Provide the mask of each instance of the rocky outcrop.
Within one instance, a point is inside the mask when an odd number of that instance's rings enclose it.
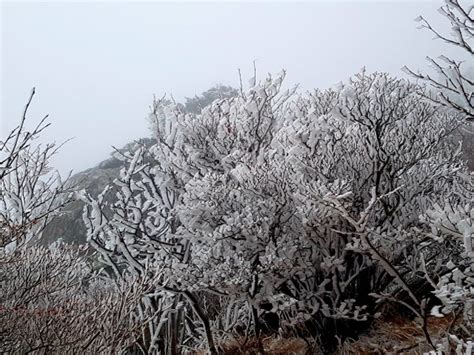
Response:
[[[82,217],[84,205],[83,201],[75,201],[66,206],[59,216],[54,217],[44,230],[41,242],[43,244],[49,244],[60,239],[66,243],[75,244],[81,244],[86,242],[86,230]],[[112,157],[99,163],[96,167],[77,173],[71,177],[71,183],[79,190],[83,189],[93,197],[96,198],[104,189],[108,185],[112,184],[114,179],[118,177],[123,164],[120,160]],[[146,146],[151,146],[155,141],[146,137],[137,141]],[[127,151],[132,150],[136,142],[125,145],[120,151]],[[109,202],[114,203],[115,193],[108,193],[106,199]]]
[[[46,227],[43,233],[42,242],[48,244],[57,240],[61,239],[65,242],[73,244],[80,244],[86,242],[86,229],[82,217],[84,205],[83,201],[74,201],[65,207],[61,215],[54,218]],[[99,164],[98,166],[79,173],[71,177],[71,182],[79,189],[84,189],[94,197],[97,197],[107,185],[111,184],[115,178],[119,175],[121,164],[119,160],[111,158]]]

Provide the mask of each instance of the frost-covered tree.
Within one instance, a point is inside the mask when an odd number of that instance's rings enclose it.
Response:
[[[137,306],[150,289],[154,279],[125,275],[120,279],[103,278],[93,267],[86,248],[75,249],[58,242],[46,248],[39,245],[43,230],[53,216],[57,215],[68,202],[74,199],[75,192],[67,179],[63,182],[58,173],[52,173],[49,163],[50,158],[58,149],[54,144],[36,145],[34,141],[49,125],[44,117],[32,130],[27,130],[27,113],[35,92],[33,89],[20,123],[0,144],[0,353],[122,353],[139,347],[141,335],[148,318],[154,319],[155,314],[146,310],[140,313]]]
[[[61,208],[73,199],[72,188],[67,179],[63,181],[58,173],[53,171],[49,164],[50,159],[58,150],[55,144],[34,145],[34,141],[48,125],[46,116],[29,132],[25,126],[28,110],[35,93],[34,88],[26,106],[20,124],[4,140],[0,141],[0,251],[12,252],[18,248],[25,247],[39,240],[43,230],[52,217],[60,212]]]
[[[421,15],[415,20],[420,23],[419,28],[426,29],[435,35],[434,39],[438,39],[454,48],[458,48],[461,55],[457,58],[449,55],[442,55],[437,58],[426,57],[432,69],[432,73],[424,73],[403,67],[404,71],[413,77],[429,84],[432,90],[424,92],[423,96],[427,99],[464,114],[467,123],[456,134],[463,142],[464,158],[468,160],[470,169],[474,170],[474,149],[473,108],[474,100],[473,93],[474,87],[473,56],[473,32],[474,28],[473,7],[465,1],[449,0],[438,11],[444,17],[451,30],[450,34],[445,34],[438,29],[433,27],[428,20]]]
[[[448,245],[430,237],[432,224],[425,218],[436,205],[449,201],[456,205],[466,203],[471,196],[452,193],[454,186],[468,187],[457,147],[449,137],[461,122],[461,116],[441,110],[439,106],[421,99],[425,88],[379,73],[360,73],[335,89],[302,94],[282,89],[285,72],[256,84],[238,96],[216,100],[199,114],[187,113],[178,105],[155,101],[150,119],[156,144],[149,148],[137,145],[130,153],[116,153],[126,164],[115,184],[118,200],[107,215],[103,196],[96,200],[84,195],[88,206],[84,215],[91,245],[99,251],[102,260],[120,275],[126,270],[140,276],[158,267],[163,283],[155,285],[157,291],[172,293],[180,307],[167,321],[168,333],[155,331],[156,336],[176,345],[179,337],[191,341],[181,346],[196,346],[204,333],[211,351],[216,351],[214,335],[238,331],[244,321],[254,325],[251,333],[258,341],[262,332],[272,328],[293,329],[305,337],[314,336],[325,351],[333,350],[339,337],[354,336],[375,318],[381,302],[398,301],[420,319],[427,339],[431,341],[425,324],[432,307],[431,285],[426,276],[435,283],[446,270],[444,262],[453,257],[460,258],[459,249],[444,250]],[[228,312],[211,312],[203,306],[210,296],[225,300]],[[279,318],[270,325],[264,323],[272,313]],[[234,305],[248,306],[236,314]]]
[[[445,5],[440,7],[439,12],[448,22],[451,30],[451,34],[444,34],[440,31],[432,26],[422,15],[415,20],[420,23],[420,28],[427,29],[434,34],[436,39],[439,39],[448,44],[461,49],[467,60],[456,60],[442,54],[438,59],[427,57],[428,62],[435,72],[435,76],[412,71],[405,67],[405,71],[418,79],[426,81],[435,89],[435,93],[429,93],[424,96],[440,104],[454,109],[464,114],[467,120],[471,121],[474,120],[474,77],[472,74],[472,60],[474,57],[474,6],[458,0],[445,0]]]
[[[452,258],[447,265],[448,270],[443,273],[439,281],[430,280],[437,296],[444,301],[445,311],[463,309],[463,319],[467,333],[472,332],[473,328],[473,286],[474,282],[472,266],[474,262],[472,248],[472,241],[474,234],[472,227],[473,222],[472,191],[472,176],[466,175],[462,180],[464,184],[456,184],[454,191],[456,198],[439,201],[423,218],[426,222],[432,225],[432,236],[439,242],[459,251],[459,258]],[[474,120],[474,78],[472,69],[474,24],[474,6],[465,2],[457,0],[446,0],[444,6],[440,7],[439,12],[447,21],[452,32],[446,35],[432,26],[428,20],[420,15],[416,20],[421,24],[420,28],[427,29],[446,44],[459,48],[462,52],[464,60],[456,60],[445,55],[441,55],[438,59],[427,58],[435,73],[434,75],[424,74],[403,68],[411,75],[430,84],[432,88],[424,97],[462,114],[468,123]],[[462,136],[464,149],[471,168],[473,163],[471,152],[473,132],[471,124],[464,127],[460,132]],[[464,347],[467,353],[467,345],[461,340],[454,336],[458,347]],[[449,347],[445,343],[442,351],[449,351]],[[437,309],[436,315],[441,316]]]
[[[474,341],[472,337],[474,330],[474,209],[472,203],[474,198],[474,174],[460,175],[452,191],[454,196],[436,204],[421,217],[432,228],[428,236],[442,246],[449,246],[450,253],[446,254],[444,267],[440,269],[439,277],[435,279],[426,274],[426,278],[432,285],[434,294],[442,301],[442,305],[435,307],[431,313],[437,317],[441,317],[452,314],[461,319],[460,334],[448,333],[448,338],[437,344],[437,352],[448,352],[455,348],[458,353],[467,353],[472,352]]]
[[[415,314],[424,320],[429,314],[429,294],[421,279],[416,277],[420,266],[416,261],[420,241],[418,216],[435,201],[445,201],[451,188],[449,181],[455,179],[462,165],[456,158],[457,152],[448,136],[459,124],[459,119],[441,111],[436,106],[420,101],[420,88],[403,80],[396,80],[384,74],[367,74],[361,73],[335,91],[315,92],[309,100],[303,100],[293,122],[285,131],[283,142],[289,158],[299,173],[300,196],[305,197],[305,217],[309,220],[308,232],[311,239],[322,252],[318,259],[326,272],[325,279],[332,280],[325,288],[332,295],[326,303],[332,303],[332,309],[338,309],[338,301],[344,310],[351,313],[349,305],[366,306],[369,321],[377,309],[369,299],[373,295],[380,299],[396,299],[415,306]],[[436,251],[425,248],[427,258],[441,257]],[[326,319],[325,329],[331,328]],[[333,328],[344,328],[336,323]],[[408,300],[403,300],[403,294],[407,294]],[[408,250],[416,251],[413,256]],[[330,317],[341,317],[335,314]]]

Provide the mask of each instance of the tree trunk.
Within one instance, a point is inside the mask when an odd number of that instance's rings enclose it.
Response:
[[[188,291],[184,291],[183,294],[189,302],[193,310],[200,319],[202,321],[205,331],[209,349],[210,355],[217,355],[217,351],[215,345],[211,329],[208,317],[204,313],[199,304],[196,298],[192,293]]]

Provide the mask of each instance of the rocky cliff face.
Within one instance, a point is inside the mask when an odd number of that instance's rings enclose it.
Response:
[[[60,216],[55,217],[47,226],[44,231],[41,243],[48,244],[60,239],[66,243],[77,244],[81,244],[86,242],[86,229],[82,217],[84,205],[83,201],[75,201],[66,207]],[[120,160],[113,157],[103,161],[95,167],[76,174],[71,177],[71,181],[79,190],[83,189],[93,197],[96,198],[104,189],[107,185],[112,184],[114,179],[118,177],[123,164]],[[144,138],[137,141],[146,146],[150,146],[154,143],[154,139]],[[120,151],[126,151],[133,150],[136,142],[125,145]],[[112,192],[107,195],[106,199],[113,204],[115,194]]]
[[[48,244],[62,238],[64,242],[75,244],[86,243],[86,229],[82,219],[84,203],[81,201],[75,201],[67,206],[61,215],[53,219],[44,230],[42,242]],[[111,184],[118,175],[121,167],[121,162],[113,157],[104,161],[95,167],[79,173],[71,177],[72,183],[79,189],[84,189],[94,197],[97,197],[107,185]]]

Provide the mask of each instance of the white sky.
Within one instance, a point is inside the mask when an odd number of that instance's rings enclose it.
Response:
[[[398,76],[402,75],[400,69],[404,64],[415,69],[426,69],[425,55],[437,56],[452,50],[439,41],[433,41],[430,32],[418,30],[414,18],[422,14],[436,25],[443,28],[444,21],[436,11],[441,1],[360,1],[224,3],[172,2],[68,2],[36,3],[3,1],[1,5],[1,138],[17,123],[32,87],[36,86],[37,92],[30,115],[32,125],[48,112],[52,125],[41,141],[62,141],[75,136],[61,151],[52,163],[63,173],[71,169],[76,172],[93,166],[108,157],[112,145],[119,147],[132,140],[149,135],[146,118],[153,95],[172,94],[178,101],[201,92],[218,83],[238,86],[237,68],[241,68],[246,79],[252,76],[252,62],[255,58],[261,78],[267,72],[277,73],[283,68],[288,70],[287,84],[299,83],[303,89],[328,87],[358,71],[363,65],[370,71],[386,71]]]

